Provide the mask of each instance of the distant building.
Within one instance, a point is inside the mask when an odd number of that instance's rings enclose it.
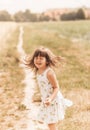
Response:
[[[90,19],[90,8],[84,8],[85,15],[86,19]]]
[[[70,11],[70,9],[69,9],[63,8],[65,9],[50,9],[46,11],[43,13],[45,16],[49,16],[51,19],[60,20],[60,16],[65,13],[69,13]]]

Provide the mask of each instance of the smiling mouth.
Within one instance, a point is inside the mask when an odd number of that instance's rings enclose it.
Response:
[[[37,63],[37,65],[41,65],[41,63]]]

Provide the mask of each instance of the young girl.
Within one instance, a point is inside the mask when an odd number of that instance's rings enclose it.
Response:
[[[57,56],[54,55],[48,48],[40,47],[37,49],[36,49],[31,58],[29,58],[27,63],[26,63],[29,67],[33,69],[36,75],[36,78],[40,89],[41,97],[42,102],[41,103],[40,109],[38,115],[38,121],[42,123],[47,123],[50,130],[56,130],[56,123],[59,121],[64,119],[65,110],[66,106],[71,106],[72,104],[72,102],[70,100],[64,99],[59,89],[59,84],[58,84],[56,76],[52,67],[57,67],[57,64],[60,63],[61,63],[61,57]]]

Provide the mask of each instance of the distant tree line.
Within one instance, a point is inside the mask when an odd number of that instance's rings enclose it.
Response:
[[[36,13],[30,13],[32,12],[28,9],[26,10],[23,12],[24,11],[19,11],[16,13],[12,15],[10,14],[6,11],[0,11],[0,21],[8,21],[23,22],[32,22],[47,21],[57,21],[57,18],[56,20],[55,16],[51,18],[49,15],[45,15],[45,13],[37,14],[38,13],[34,14]],[[79,9],[75,12],[63,13],[63,14],[59,16],[59,20],[77,20],[84,19],[85,21],[86,18],[84,10],[82,9],[83,8]]]
[[[12,17],[11,16],[7,11],[0,11],[0,21],[12,21]]]
[[[83,20],[81,19],[86,19],[85,13],[83,9],[78,9],[78,11],[77,12],[73,12],[62,14],[60,18],[62,20],[81,20],[79,19]]]

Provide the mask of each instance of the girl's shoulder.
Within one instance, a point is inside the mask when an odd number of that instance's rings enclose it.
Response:
[[[49,69],[48,70],[46,76],[49,82],[53,82],[55,80],[56,82],[57,77],[56,79],[56,75],[53,69],[51,68]]]
[[[55,73],[53,69],[49,67],[48,67],[45,72],[46,75],[54,75]]]

